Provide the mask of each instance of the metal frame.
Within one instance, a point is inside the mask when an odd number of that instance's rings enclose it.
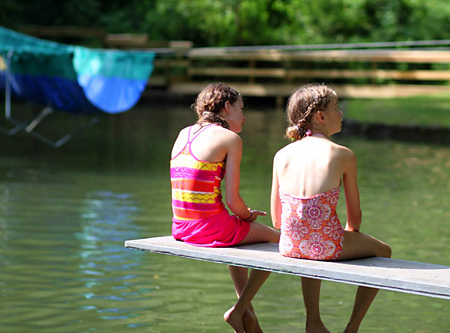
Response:
[[[54,109],[51,105],[48,105],[43,108],[41,112],[28,123],[22,122],[12,117],[11,110],[11,71],[10,69],[11,61],[14,51],[12,50],[7,53],[6,62],[5,91],[5,116],[6,120],[14,125],[14,127],[8,129],[0,125],[0,131],[8,136],[12,136],[24,130],[28,134],[33,136],[44,143],[54,148],[58,148],[74,138],[78,134],[99,121],[98,117],[94,117],[83,126],[57,140],[53,141],[46,136],[36,131],[35,128],[48,116],[53,113]]]
[[[8,129],[4,127],[0,126],[0,131],[9,136],[12,136],[26,128],[27,125],[17,120],[11,116],[11,76],[10,67],[11,59],[14,51],[8,51],[6,59],[6,64],[5,87],[5,118],[11,123],[15,125],[15,127]]]

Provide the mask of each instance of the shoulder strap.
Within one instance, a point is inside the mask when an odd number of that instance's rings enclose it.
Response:
[[[202,127],[195,133],[193,135],[191,140],[191,132],[192,126],[190,129],[188,137],[188,143],[186,144],[191,144],[203,131],[212,126],[217,126],[214,124],[209,124],[209,125]]]
[[[188,137],[187,141],[181,150],[172,158],[170,159],[173,160],[177,157],[188,147],[190,152],[190,147],[191,139],[190,141],[191,131],[193,126],[190,126],[189,129],[188,133]]]
[[[190,144],[191,140],[192,142],[191,137],[191,133],[193,125],[192,124],[189,128],[187,140],[185,147],[186,147],[186,145]]]

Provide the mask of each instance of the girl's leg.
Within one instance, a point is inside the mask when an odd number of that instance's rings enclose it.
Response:
[[[235,286],[236,292],[239,298],[235,306],[225,313],[224,318],[234,329],[237,332],[262,332],[251,304],[252,299],[268,277],[270,272],[258,270],[251,270],[249,277],[247,279],[247,269],[233,266],[229,266],[231,275]],[[280,232],[277,230],[256,222],[251,222],[249,231],[246,237],[239,244],[247,244],[261,242],[270,242],[279,243]]]
[[[345,231],[344,234],[344,243],[342,252],[339,260],[357,259],[376,256],[383,257],[391,257],[391,248],[386,244],[364,233]],[[358,287],[353,310],[348,324],[344,332],[348,333],[353,332],[358,332],[359,327],[372,302],[378,293],[378,289],[363,287]]]
[[[359,232],[355,232],[344,230],[344,236],[343,249],[339,258],[339,260],[344,260],[364,258],[377,256],[382,257],[391,257],[391,249],[388,245],[373,237],[367,234]]]
[[[239,298],[248,280],[248,269],[244,267],[230,266],[229,267],[230,274],[234,284],[237,296]],[[243,318],[243,322],[247,332],[262,332],[252,306],[252,304],[250,304]]]
[[[236,304],[224,314],[224,319],[232,326],[236,333],[252,332],[256,327],[245,327],[244,322],[244,315],[249,309],[252,300],[260,288],[267,279],[270,273],[270,272],[252,269],[249,276],[248,280],[244,287]]]
[[[355,299],[354,307],[348,324],[344,331],[345,333],[349,333],[358,332],[361,323],[371,304],[378,293],[378,289],[365,287],[358,287]]]
[[[250,229],[246,237],[238,244],[245,244],[265,242],[278,243],[280,238],[280,231],[279,231],[268,226],[257,222],[250,222]]]
[[[302,277],[302,285],[303,297],[305,306],[306,314],[306,326],[305,333],[331,333],[326,328],[321,319],[319,307],[320,290],[321,286],[321,280]]]

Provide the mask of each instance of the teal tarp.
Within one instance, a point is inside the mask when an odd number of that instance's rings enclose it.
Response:
[[[98,110],[109,113],[117,113],[129,110],[137,103],[153,70],[153,61],[155,56],[154,52],[145,52],[93,49],[77,46],[73,46],[44,40],[25,35],[6,28],[0,27],[0,53],[9,67],[11,86],[14,94],[21,98],[53,107],[58,109],[76,113]]]

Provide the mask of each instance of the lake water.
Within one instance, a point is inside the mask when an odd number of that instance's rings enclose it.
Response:
[[[14,137],[0,136],[0,332],[47,332],[232,332],[221,316],[236,301],[227,266],[125,249],[124,240],[171,234],[169,155],[171,146],[180,128],[193,122],[195,117],[189,107],[174,107],[143,103],[131,111],[116,116],[102,115],[99,123],[59,149],[50,148],[30,136],[19,134]],[[450,187],[450,150],[444,145],[376,140],[340,135],[335,140],[350,147],[358,155],[359,179],[363,217],[362,230],[391,244],[394,258],[450,265],[449,191]],[[247,123],[243,132],[244,152],[242,166],[241,195],[251,207],[268,210],[273,154],[287,142],[283,137],[285,123],[283,112],[271,109],[247,109]],[[450,325],[448,301],[381,290],[361,327],[361,332],[448,332]],[[273,273],[254,300],[254,307],[265,332],[303,332],[305,318],[299,277]],[[332,332],[341,332],[349,318],[356,287],[324,281],[321,302],[324,322]],[[60,135],[88,120],[64,114],[55,114],[38,128],[50,136]],[[15,104],[13,111],[27,110],[27,106]],[[341,220],[346,221],[342,203],[339,207]],[[269,217],[260,221],[270,225]]]

